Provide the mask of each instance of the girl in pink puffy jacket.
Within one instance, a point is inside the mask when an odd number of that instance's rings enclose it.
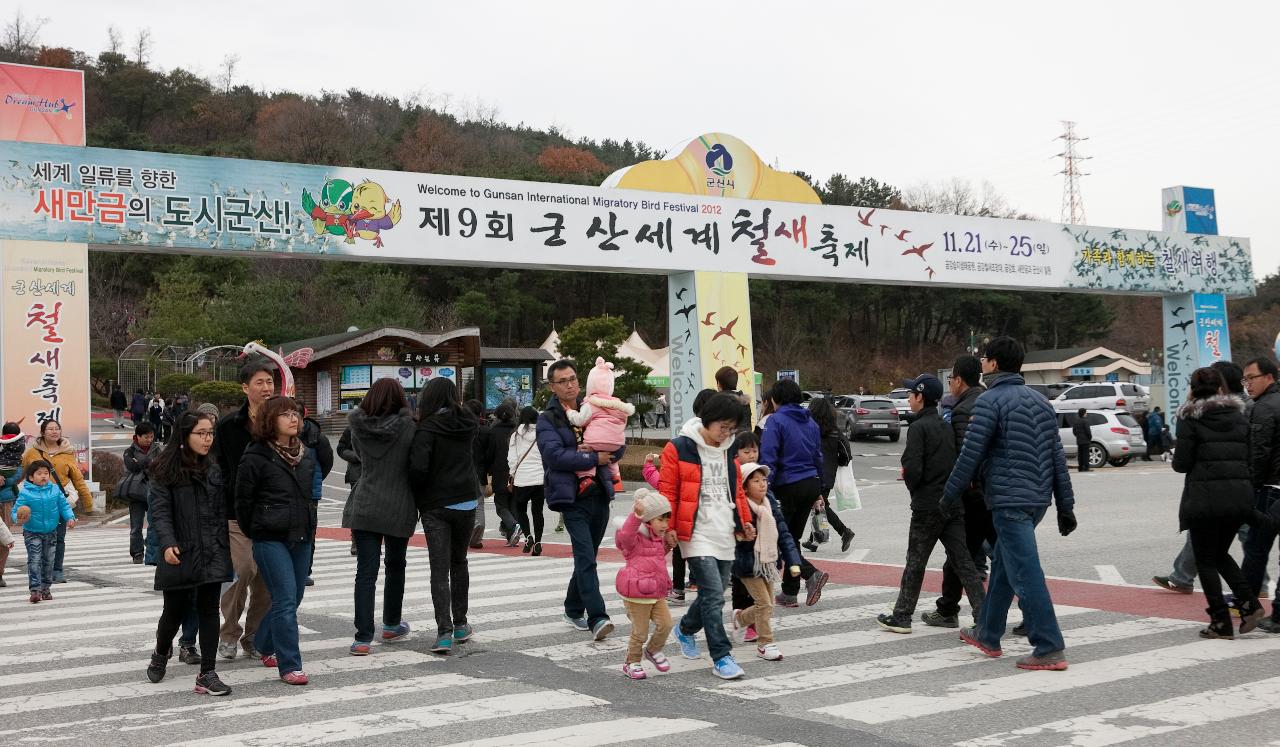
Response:
[[[626,564],[617,574],[616,587],[623,600],[632,625],[627,655],[622,672],[632,680],[646,679],[641,654],[660,672],[669,672],[670,664],[662,651],[674,625],[665,599],[671,584],[665,557],[668,550],[665,540],[671,511],[670,502],[658,492],[642,488],[636,491],[634,508],[615,535],[615,545],[624,556]],[[654,624],[653,634],[649,637],[650,623]]]
[[[584,450],[614,452],[625,446],[625,430],[628,419],[635,411],[634,406],[614,396],[614,365],[597,356],[595,364],[587,375],[586,396],[578,411],[566,411],[567,418],[572,425],[583,429],[582,446]],[[585,492],[596,475],[596,467],[577,472],[579,479],[579,493]],[[616,492],[621,490],[620,468],[615,461],[610,468]]]

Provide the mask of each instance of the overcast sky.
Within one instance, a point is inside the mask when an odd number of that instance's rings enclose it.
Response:
[[[1271,3],[1145,2],[877,2],[485,2],[481,3],[223,2],[215,4],[22,0],[26,15],[48,17],[40,41],[97,54],[106,46],[108,25],[115,25],[130,43],[142,27],[153,33],[152,65],[185,68],[214,77],[227,54],[240,56],[238,79],[262,89],[310,92],[355,88],[372,93],[496,106],[500,120],[540,127],[556,125],[574,137],[629,138],[667,149],[708,130],[733,133],[785,170],[874,177],[902,188],[958,177],[991,182],[1013,207],[1055,222],[1061,214],[1060,119],[1076,120],[1088,160],[1082,190],[1090,225],[1159,229],[1162,187],[1180,184],[1216,188],[1220,233],[1251,238],[1258,278],[1280,270],[1280,230],[1268,182],[1280,178],[1276,141],[1280,123],[1280,48],[1274,37],[1280,11]]]

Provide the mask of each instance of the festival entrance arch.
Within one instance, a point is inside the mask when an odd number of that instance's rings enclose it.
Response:
[[[1248,239],[1186,233],[1187,199],[1167,211],[1177,231],[1153,231],[822,205],[800,179],[772,170],[738,139],[716,133],[700,136],[665,160],[636,165],[596,187],[217,158],[31,143],[0,145],[0,287],[4,288],[0,337],[5,417],[28,413],[38,420],[83,410],[87,445],[87,249],[218,254],[288,254],[350,260],[656,274],[668,275],[672,425],[684,422],[696,392],[720,365],[734,365],[750,389],[753,369],[747,277],[1009,289],[1157,295],[1165,297],[1166,381],[1170,408],[1181,402],[1190,369],[1229,353],[1224,298],[1253,295],[1254,281]]]

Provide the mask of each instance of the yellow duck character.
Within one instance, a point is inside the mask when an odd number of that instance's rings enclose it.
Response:
[[[378,184],[367,179],[355,186],[352,201],[352,212],[351,221],[355,234],[364,239],[374,241],[375,247],[382,248],[381,231],[393,228],[401,218],[401,205],[397,199],[388,211],[386,206],[389,200],[384,189]],[[354,243],[354,239],[349,239],[347,243]]]

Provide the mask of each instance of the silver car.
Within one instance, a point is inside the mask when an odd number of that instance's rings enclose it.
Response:
[[[1105,463],[1118,467],[1127,465],[1134,456],[1144,454],[1146,447],[1142,429],[1137,420],[1128,412],[1106,409],[1096,409],[1086,411],[1086,419],[1090,426],[1091,440],[1089,447],[1088,462],[1091,469],[1101,468]],[[1072,428],[1079,421],[1076,411],[1057,413],[1061,439],[1069,461],[1076,457],[1077,447]]]
[[[1146,389],[1136,384],[1124,382],[1091,382],[1083,383],[1066,390],[1051,400],[1055,409],[1060,412],[1073,411],[1080,409],[1111,409],[1135,412],[1147,412],[1150,400]]]

